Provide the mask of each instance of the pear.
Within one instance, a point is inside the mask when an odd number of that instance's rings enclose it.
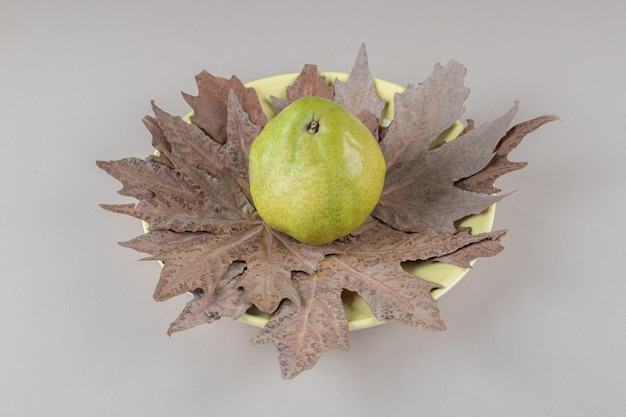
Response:
[[[378,143],[369,130],[358,118],[333,101],[318,97],[306,97],[295,101],[286,107],[274,118],[269,121],[252,143],[249,153],[249,168],[250,192],[257,211],[266,224],[274,229],[285,233],[302,242],[313,245],[325,244],[347,235],[359,227],[370,214],[378,202],[385,180],[386,164]]]

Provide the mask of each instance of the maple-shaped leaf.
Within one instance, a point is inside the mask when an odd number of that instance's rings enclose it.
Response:
[[[262,127],[253,123],[250,119],[248,114],[242,107],[234,92],[229,92],[227,128],[227,140],[224,146],[220,149],[225,155],[225,164],[239,180],[241,186],[249,187],[248,170],[248,161],[249,151],[253,141],[261,131]]]
[[[471,262],[481,257],[491,257],[496,255],[504,249],[500,242],[506,231],[496,231],[483,234],[484,239],[466,245],[453,252],[428,260],[434,262],[442,262],[458,266],[462,268],[472,268]],[[458,233],[468,233],[470,229],[460,229]]]
[[[356,259],[344,256],[330,256],[323,261],[324,275],[337,279],[342,276],[346,281],[345,289],[358,293],[367,302],[377,320],[393,319],[403,324],[417,327],[423,330],[444,330],[445,326],[430,292],[440,286],[414,276],[403,270],[400,265],[380,264],[373,259]]]
[[[296,304],[300,304],[300,300],[295,294],[292,284],[291,275],[292,271],[300,271],[311,274],[315,273],[319,268],[319,264],[327,253],[336,251],[333,245],[313,246],[302,243],[263,224],[262,231],[255,239],[246,244],[246,248],[249,253],[245,259],[249,270],[239,279],[238,284],[245,289],[245,300],[254,303],[261,311],[274,312],[281,300],[288,299]]]
[[[353,67],[346,82],[342,82],[337,79],[334,83],[335,94],[334,101],[349,111],[356,116],[373,132],[378,126],[382,111],[387,103],[379,97],[376,91],[373,78],[369,68],[368,60],[365,45],[362,45],[360,49]]]
[[[324,352],[333,348],[348,350],[349,346],[348,323],[342,303],[341,295],[342,289],[340,283],[324,275],[295,272],[293,279],[301,300],[301,304],[297,305],[287,300],[281,304],[278,310],[274,313],[265,326],[251,341],[252,344],[273,343],[277,350],[278,359],[283,378],[289,379],[293,378],[303,371],[312,368]]]
[[[248,182],[248,154],[251,143],[261,130],[261,126],[252,123],[240,104],[234,92],[230,91],[228,97],[227,112],[226,141],[222,144],[215,141],[194,124],[187,123],[181,118],[165,112],[153,103],[153,110],[157,118],[143,119],[153,136],[153,144],[161,154],[161,163],[163,153],[170,153],[176,158],[206,172],[213,177],[221,177],[223,169],[228,169],[247,194]]]
[[[422,149],[413,160],[397,161],[387,173],[383,193],[372,215],[399,230],[414,231],[450,232],[455,229],[454,222],[469,215],[479,213],[504,197],[466,191],[454,185],[457,181],[475,174],[485,167],[494,156],[494,149],[507,130],[510,123],[517,111],[517,104],[502,117],[469,132],[453,141],[445,143],[434,149]]]
[[[229,268],[233,261],[219,259],[220,263],[216,262],[208,267],[208,261],[203,258],[205,254],[202,250],[204,244],[213,240],[214,234],[206,232],[176,232],[169,230],[152,230],[147,233],[136,237],[129,241],[119,243],[123,246],[153,255],[142,260],[163,261],[163,266],[158,283],[154,292],[154,298],[158,301],[163,301],[178,295],[200,289],[207,295],[211,295],[217,286],[221,278]]]
[[[342,254],[328,256],[322,263],[324,275],[336,280],[343,276],[343,288],[358,293],[367,303],[378,320],[393,319],[405,324],[427,330],[441,330],[445,328],[430,292],[441,286],[410,274],[401,267],[401,263],[406,261],[427,260],[438,257],[443,253],[453,253],[469,245],[488,240],[499,238],[503,232],[472,235],[465,230],[452,233],[408,233],[396,230],[382,223],[370,223],[369,227],[351,241],[344,243]],[[472,253],[477,257],[485,255],[479,249]]]
[[[172,152],[171,145],[167,139],[165,134],[159,125],[159,121],[154,117],[147,115],[142,119],[143,123],[148,130],[152,136],[152,146],[157,150],[164,150],[170,153]],[[171,165],[168,159],[157,153],[152,157],[158,162],[167,165]],[[152,104],[154,105],[154,101]]]
[[[136,217],[150,223],[150,233],[135,238],[123,245],[154,256],[148,259],[164,261],[164,266],[155,294],[156,300],[164,300],[180,294],[200,288],[210,297],[222,275],[234,261],[245,261],[249,269],[240,279],[238,285],[245,290],[244,302],[252,302],[262,311],[273,312],[283,298],[288,298],[298,304],[297,294],[291,283],[291,270],[297,270],[314,273],[329,247],[310,247],[266,226],[228,172],[224,171],[221,178],[214,178],[188,164],[184,161],[165,152],[166,157],[174,166],[163,165],[150,158],[143,160],[131,158],[113,162],[98,162],[99,166],[124,183],[121,194],[132,196],[140,200],[137,204],[103,205],[108,210]],[[190,237],[189,232],[199,232]]]
[[[251,306],[252,304],[244,301],[244,290],[238,286],[235,278],[241,275],[245,269],[245,262],[234,262],[221,277],[215,290],[212,295],[208,295],[201,289],[196,289],[192,291],[193,299],[189,301],[177,319],[170,324],[168,334],[188,329],[201,324],[211,323],[223,317],[229,317],[235,319],[240,318]]]
[[[152,157],[142,160],[135,158],[128,158],[117,161],[98,161],[98,166],[123,183],[120,194],[137,198],[138,204],[100,205],[106,209],[113,212],[130,215],[149,223],[152,230],[169,229],[180,232],[191,231],[227,232],[240,227],[242,222],[252,221],[256,222],[260,221],[256,212],[243,194],[230,175],[224,175],[220,178],[213,178],[197,170],[169,154],[167,158],[175,164],[174,168],[156,161]]]
[[[437,64],[434,68],[429,78],[417,86],[408,85],[402,93],[396,93],[394,97],[394,116],[381,143],[381,148],[385,157],[388,171],[392,170],[396,164],[417,159],[425,150],[429,149],[437,137],[459,119],[465,110],[463,104],[469,94],[469,89],[464,86],[464,77],[466,70],[462,65],[455,61],[451,61],[444,66]]]
[[[179,233],[168,230],[151,231],[121,245],[154,255],[144,260],[161,260],[164,264],[154,297],[160,301],[200,288],[210,297],[218,285],[220,279],[234,261],[242,261],[246,263],[247,269],[237,281],[237,285],[245,290],[244,301],[254,303],[261,311],[274,312],[282,299],[288,299],[297,304],[301,303],[290,278],[293,269],[313,273],[317,270],[327,248],[305,245],[279,232],[274,231],[259,220],[247,222],[246,227],[235,228],[228,233],[213,234],[204,232],[190,233]]]
[[[252,88],[247,88],[235,75],[228,79],[214,76],[207,71],[203,71],[195,77],[198,89],[198,96],[193,96],[183,92],[183,97],[194,111],[191,121],[202,129],[218,143],[223,144],[227,140],[228,106],[230,91],[234,92],[242,107],[254,124],[264,126],[268,119],[263,111],[256,91]]]
[[[279,113],[285,107],[298,99],[310,96],[315,96],[325,98],[332,101],[335,93],[333,85],[328,85],[325,77],[319,74],[316,65],[306,64],[295,80],[294,83],[286,88],[286,99],[281,99],[274,96],[269,97]]]
[[[158,157],[160,162],[173,166],[163,154],[171,154],[175,157],[186,162],[198,169],[204,170],[213,177],[220,177],[224,166],[220,157],[220,150],[222,145],[215,141],[196,125],[185,122],[182,117],[172,115],[160,108],[153,102],[151,106],[156,117],[144,116],[144,123],[152,134],[153,138],[152,143],[154,147],[159,153]]]
[[[435,66],[429,78],[417,86],[411,85],[394,97],[394,117],[389,127],[379,127],[379,118],[386,103],[378,97],[363,45],[347,81],[329,85],[314,65],[306,65],[292,86],[287,87],[285,100],[274,100],[278,108],[306,95],[317,95],[335,100],[362,120],[378,139],[388,167],[381,200],[369,219],[349,236],[322,246],[306,245],[266,225],[255,210],[250,197],[247,171],[249,146],[267,121],[255,90],[245,87],[238,78],[225,79],[203,72],[197,76],[198,96],[182,94],[194,111],[190,123],[177,116],[172,116],[153,104],[154,115],[143,118],[157,153],[145,159],[128,158],[117,161],[98,161],[98,166],[123,183],[119,193],[139,200],[132,204],[101,205],[110,211],[130,215],[149,223],[149,231],[121,245],[149,254],[145,260],[160,260],[163,266],[153,297],[161,301],[188,292],[194,296],[168,330],[169,334],[224,317],[238,318],[246,312],[261,310],[269,314],[269,321],[251,343],[274,343],[284,378],[291,378],[314,365],[324,352],[332,348],[349,349],[348,324],[342,303],[342,293],[359,294],[378,320],[390,319],[426,330],[441,330],[445,327],[431,291],[442,286],[406,272],[406,262],[445,262],[468,269],[474,259],[499,254],[504,231],[472,234],[470,229],[456,227],[458,220],[482,211],[503,197],[493,185],[495,179],[524,165],[508,161],[508,155],[526,135],[556,116],[545,116],[508,128],[517,110],[517,105],[501,118],[476,128],[470,121],[458,139],[442,144],[440,135],[461,117],[469,91],[464,85],[465,68],[455,61]]]
[[[548,122],[559,120],[558,116],[550,115],[546,115],[523,122],[511,128],[500,141],[495,150],[495,154],[490,163],[479,172],[467,178],[462,179],[457,182],[456,186],[468,191],[479,192],[490,194],[494,194],[502,191],[493,185],[498,178],[507,173],[523,168],[528,164],[525,162],[511,162],[508,158],[509,153],[519,145],[526,135],[531,133]]]

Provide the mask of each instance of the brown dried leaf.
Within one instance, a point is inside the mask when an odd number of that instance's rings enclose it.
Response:
[[[508,160],[509,153],[519,145],[525,136],[531,133],[543,125],[552,121],[559,120],[558,116],[550,115],[535,118],[519,124],[511,128],[501,140],[498,144],[495,150],[496,154],[488,165],[479,172],[467,178],[459,180],[455,185],[458,187],[468,191],[479,192],[489,194],[499,193],[501,190],[493,185],[496,179],[507,173],[520,169],[526,166],[527,162],[512,162]]]
[[[369,68],[365,45],[362,45],[357,56],[355,63],[347,81],[343,82],[336,80],[334,84],[335,94],[334,101],[342,106],[363,121],[371,131],[378,127],[378,120],[380,119],[382,111],[386,104],[384,100],[380,99],[376,91],[373,78]],[[372,123],[374,119],[377,123]]]
[[[178,233],[167,230],[151,231],[121,245],[154,255],[144,260],[162,260],[164,264],[154,297],[160,301],[200,288],[209,296],[217,288],[220,278],[234,261],[246,261],[247,269],[236,284],[245,290],[244,302],[253,302],[261,311],[271,312],[275,311],[280,301],[286,298],[298,304],[299,298],[291,283],[291,272],[295,270],[313,273],[317,270],[327,248],[308,246],[278,232],[272,230],[259,220],[246,223],[246,227],[234,229],[229,233],[212,234],[208,233]]]
[[[450,232],[455,229],[454,222],[469,215],[479,213],[504,197],[466,191],[454,186],[456,181],[470,176],[484,168],[494,156],[493,150],[506,131],[517,110],[517,104],[506,114],[493,122],[484,124],[453,141],[446,143],[435,149],[425,149],[413,160],[398,162],[387,172],[384,189],[378,205],[374,211],[373,216],[400,230],[417,232],[426,230],[434,232]]]
[[[152,107],[156,117],[145,116],[144,121],[149,120],[150,124],[149,129],[153,136],[153,146],[160,152],[161,161],[165,160],[169,165],[173,166],[163,154],[170,154],[177,158],[198,169],[207,171],[212,177],[219,177],[224,167],[220,153],[221,145],[212,139],[196,125],[185,122],[181,117],[172,115],[161,109],[153,102]]]
[[[267,312],[274,312],[281,300],[287,298],[296,304],[300,303],[299,299],[295,297],[291,279],[291,271],[301,271],[311,274],[315,273],[319,268],[319,264],[327,253],[336,251],[332,245],[318,246],[312,246],[304,244],[282,233],[275,231],[264,224],[262,235],[248,245],[248,250],[254,253],[245,258],[249,269],[239,280],[238,285],[244,288],[246,293],[245,300],[253,303],[261,310]]]
[[[123,183],[120,194],[137,198],[139,202],[135,204],[109,205],[100,205],[106,209],[113,212],[129,215],[148,222],[152,230],[167,229],[180,232],[191,231],[227,232],[231,230],[240,228],[248,221],[259,222],[256,212],[243,194],[230,175],[224,175],[220,178],[213,178],[199,171],[170,155],[165,154],[176,168],[156,162],[152,156],[144,160],[132,158],[106,162],[98,161],[98,166]]]
[[[240,318],[252,304],[244,302],[244,290],[238,286],[237,282],[234,278],[242,274],[245,269],[245,262],[233,262],[219,281],[216,289],[211,295],[207,295],[202,289],[197,289],[192,292],[193,300],[189,301],[177,319],[171,323],[168,330],[168,334],[188,329],[204,323],[211,323],[223,317],[229,317],[235,319]]]
[[[357,116],[357,117],[369,130],[377,141],[379,140],[379,132],[381,128],[379,124],[379,118],[374,115],[366,110],[362,110]]]
[[[481,257],[491,257],[496,255],[504,249],[500,242],[500,241],[507,231],[499,231],[482,234],[485,238],[477,242],[471,243],[451,253],[430,260],[433,261],[442,262],[452,264],[464,268],[471,268],[471,262]]]
[[[372,259],[362,260],[341,256],[330,256],[323,261],[324,274],[334,278],[343,276],[346,281],[345,289],[356,292],[363,297],[378,320],[393,319],[403,324],[417,327],[423,330],[444,330],[445,326],[439,315],[439,311],[434,300],[430,294],[431,289],[439,288],[438,285],[416,277],[404,271],[398,264],[391,269],[389,264],[381,264]]]
[[[261,126],[255,124],[251,122],[247,114],[241,106],[239,101],[233,91],[229,92],[227,128],[227,141],[220,150],[224,155],[223,162],[239,180],[241,187],[248,187],[248,154],[252,143],[261,130]]]
[[[292,379],[303,371],[312,368],[323,353],[332,348],[348,350],[349,346],[348,324],[343,307],[341,297],[341,285],[324,275],[318,274],[307,274],[298,272],[294,274],[293,281],[301,300],[301,304],[297,305],[289,301],[284,301],[279,308],[272,316],[264,328],[251,340],[251,344],[273,343],[277,350],[277,355],[283,378]]]
[[[501,236],[503,232],[472,235],[466,230],[448,234],[407,233],[395,230],[381,223],[370,223],[369,227],[344,245],[342,254],[329,256],[322,262],[324,276],[328,276],[334,281],[344,280],[343,288],[356,292],[368,303],[374,315],[378,320],[391,319],[426,330],[443,330],[445,326],[439,315],[436,302],[429,293],[439,285],[411,275],[402,269],[401,263],[407,261],[434,259],[444,253],[453,253],[471,245]],[[480,246],[475,246],[473,253],[476,257],[484,256]],[[491,247],[485,246],[485,254],[492,254]]]
[[[102,169],[122,183],[122,187],[118,192],[120,195],[133,197],[139,200],[149,200],[155,196],[155,190],[165,190],[167,189],[180,190],[180,185],[174,177],[174,173],[172,168],[160,163],[156,162],[152,156],[144,160],[137,158],[126,158],[116,161],[96,161],[97,166]]]
[[[359,234],[346,241],[337,244],[338,256],[345,257],[350,256],[358,260],[372,257],[378,262],[390,263],[409,261],[434,259],[443,254],[453,253],[469,245],[500,236],[504,232],[491,232],[472,235],[468,228],[461,228],[450,233],[409,233],[396,230],[381,222],[376,221],[369,223],[361,229]],[[477,252],[477,257],[483,256]]]
[[[152,135],[152,145],[155,149],[160,150],[164,150],[170,153],[172,152],[171,145],[167,139],[164,132],[159,126],[158,120],[151,116],[145,116],[142,121],[148,130]],[[157,162],[171,166],[168,159],[160,155],[155,155],[154,158]],[[154,101],[153,106],[154,108]]]
[[[213,240],[214,234],[206,232],[176,232],[169,230],[154,230],[126,242],[119,242],[122,246],[153,255],[142,260],[159,260],[165,262],[153,295],[154,299],[158,301],[164,301],[172,297],[199,289],[203,290],[205,294],[211,295],[217,286],[221,277],[228,269],[231,263],[223,262],[219,265],[206,268],[207,264],[200,264],[203,255],[199,253],[204,244]]]
[[[113,162],[98,162],[100,166],[123,183],[122,194],[137,197],[140,201],[135,205],[102,206],[112,211],[130,215],[147,221],[152,231],[124,244],[137,250],[153,254],[152,260],[162,260],[165,264],[155,294],[156,299],[163,300],[200,287],[209,296],[213,294],[219,278],[233,262],[243,260],[249,265],[249,272],[243,275],[238,285],[245,289],[245,302],[253,302],[262,310],[270,312],[275,310],[282,299],[289,298],[298,303],[297,295],[290,282],[292,269],[315,273],[326,249],[310,247],[266,227],[228,172],[224,171],[221,178],[213,178],[172,155],[165,154],[174,168],[156,162],[151,158],[140,160],[131,158]],[[190,234],[189,232],[211,232]]]
[[[285,107],[295,101],[303,97],[314,96],[320,97],[332,100],[334,96],[334,86],[328,85],[325,77],[319,74],[316,65],[306,64],[292,85],[287,87],[286,92],[286,99],[281,99],[274,96],[270,97],[274,105],[279,113]]]
[[[284,378],[292,378],[315,364],[322,354],[330,348],[349,349],[348,326],[341,299],[342,291],[357,292],[368,304],[377,319],[391,319],[426,330],[441,330],[445,327],[430,291],[439,285],[411,275],[402,268],[403,261],[445,262],[468,268],[471,260],[500,253],[503,231],[472,235],[468,229],[455,229],[455,220],[481,211],[503,197],[492,195],[494,179],[523,165],[509,162],[507,156],[524,136],[555,117],[546,116],[520,124],[506,133],[517,107],[495,121],[476,128],[470,122],[460,138],[440,146],[434,140],[462,115],[469,90],[462,85],[466,68],[453,61],[444,66],[436,65],[428,80],[395,96],[395,116],[389,128],[381,129],[377,122],[384,104],[377,96],[363,46],[347,82],[329,86],[313,65],[306,65],[294,85],[288,88],[286,102],[308,95],[332,96],[379,135],[388,170],[383,195],[371,218],[350,236],[322,247],[305,245],[267,227],[256,212],[248,195],[247,154],[251,143],[266,122],[258,97],[235,77],[228,80],[203,72],[197,76],[199,96],[183,95],[195,112],[190,125],[154,106],[155,117],[147,116],[143,119],[159,154],[143,160],[134,158],[98,163],[100,167],[122,183],[120,194],[138,199],[136,204],[102,205],[108,210],[141,218],[150,224],[150,232],[120,244],[151,255],[146,260],[161,260],[164,265],[153,297],[161,301],[189,291],[195,296],[170,326],[169,334],[223,317],[239,318],[253,304],[272,316],[265,327],[251,342],[275,344]]]
[[[459,62],[451,61],[443,67],[437,64],[429,78],[418,86],[408,85],[403,93],[396,94],[394,100],[394,117],[381,143],[381,148],[385,157],[388,171],[392,170],[395,164],[417,159],[445,129],[449,127],[460,118],[464,111],[463,104],[469,94],[469,89],[463,86],[466,70]]]
[[[153,104],[153,109],[157,118],[146,119],[150,122],[149,129],[153,135],[153,142],[163,158],[163,154],[171,153],[174,157],[189,164],[198,169],[203,170],[213,177],[220,177],[224,168],[228,169],[247,194],[248,182],[248,154],[251,143],[260,131],[261,127],[251,122],[247,114],[242,108],[235,94],[232,90],[229,94],[227,109],[226,143],[222,144],[217,143],[195,125],[187,123],[181,118],[170,115]]]
[[[228,114],[227,110],[230,91],[234,92],[242,107],[253,123],[259,126],[265,126],[267,118],[262,109],[259,99],[255,90],[251,88],[246,88],[236,75],[228,79],[214,76],[205,70],[196,76],[196,80],[198,88],[198,96],[193,96],[182,92],[183,97],[194,111],[191,121],[207,133],[212,139],[221,144],[225,143],[227,139],[227,124]]]

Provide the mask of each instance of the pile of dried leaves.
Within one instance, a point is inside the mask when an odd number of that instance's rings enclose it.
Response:
[[[98,161],[98,166],[124,184],[119,193],[139,200],[136,204],[102,205],[105,209],[147,221],[150,231],[123,244],[164,263],[153,298],[160,301],[188,292],[194,294],[180,315],[170,326],[169,333],[183,330],[224,317],[238,318],[252,307],[272,315],[251,343],[274,343],[283,377],[292,378],[313,366],[324,352],[332,348],[349,349],[349,330],[341,295],[346,290],[358,293],[367,303],[378,320],[391,319],[425,330],[445,329],[431,291],[439,286],[408,273],[400,265],[406,261],[438,261],[469,267],[469,260],[497,254],[504,231],[475,234],[454,225],[457,220],[479,213],[502,198],[493,184],[497,177],[526,165],[508,161],[507,156],[527,134],[557,117],[543,116],[509,128],[518,105],[496,120],[476,128],[470,122],[458,139],[434,148],[433,141],[462,116],[469,91],[464,85],[465,68],[455,61],[436,66],[428,79],[416,86],[411,85],[395,96],[393,120],[387,127],[381,127],[379,118],[386,103],[377,96],[363,46],[347,81],[328,83],[314,65],[306,65],[294,84],[288,87],[284,99],[271,98],[278,110],[302,96],[316,95],[332,99],[359,117],[378,137],[388,168],[384,190],[376,209],[362,227],[346,238],[323,246],[308,246],[268,227],[256,212],[249,194],[247,162],[248,148],[267,121],[255,90],[244,86],[238,78],[225,79],[203,72],[196,77],[199,94],[183,96],[194,111],[190,124],[152,104],[155,116],[143,119],[158,153],[145,159],[131,158],[107,162]]]

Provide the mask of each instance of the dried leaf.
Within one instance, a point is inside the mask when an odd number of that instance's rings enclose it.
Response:
[[[389,270],[389,265],[379,264],[372,260],[366,263],[362,261],[355,265],[351,265],[351,258],[330,256],[324,260],[324,274],[334,277],[338,275],[346,277],[346,289],[356,292],[363,297],[378,320],[393,319],[403,324],[417,327],[423,330],[444,330],[445,326],[439,315],[439,311],[434,300],[429,292],[439,286],[411,275],[398,266]]]
[[[170,153],[172,152],[171,145],[167,139],[163,131],[159,126],[158,120],[151,116],[145,116],[142,121],[146,127],[152,135],[152,145],[155,149],[160,150],[164,150]],[[168,165],[169,161],[164,156],[163,158],[160,154],[153,157],[158,162]],[[153,103],[153,109],[154,107],[154,101]]]
[[[289,301],[283,302],[280,307],[272,316],[264,328],[251,340],[251,344],[273,343],[277,350],[277,354],[283,378],[289,379],[293,378],[305,370],[312,368],[324,352],[333,348],[349,350],[348,324],[343,307],[341,297],[341,286],[326,276],[316,274],[294,273],[294,285],[297,289],[302,303],[297,305]]]
[[[243,273],[245,269],[245,262],[234,262],[228,269],[220,279],[216,289],[211,295],[207,295],[202,289],[196,289],[192,292],[193,300],[189,301],[182,312],[176,320],[170,324],[168,331],[169,336],[173,333],[191,328],[201,324],[211,323],[223,317],[228,317],[236,319],[242,316],[250,307],[252,303],[247,303],[243,300],[244,294],[244,290],[237,285],[237,281],[233,279]]]
[[[369,69],[367,54],[365,45],[362,45],[359,52],[355,63],[347,81],[343,82],[336,80],[334,84],[335,94],[334,101],[355,115],[371,130],[377,129],[383,108],[384,109],[386,102],[380,99],[376,91],[373,78]]]
[[[166,263],[161,271],[160,277],[153,295],[154,299],[158,301],[164,301],[172,297],[199,289],[210,296],[217,286],[221,276],[227,271],[230,263],[219,265],[206,269],[207,264],[200,264],[202,254],[197,253],[206,242],[211,242],[214,234],[206,232],[184,232],[180,233],[169,230],[154,230],[126,242],[120,242],[120,245],[154,255],[142,260],[160,260]]]
[[[183,92],[183,97],[194,111],[191,121],[207,133],[212,139],[221,144],[225,143],[227,136],[228,113],[227,109],[230,91],[233,90],[243,109],[249,115],[251,122],[262,127],[266,124],[267,118],[264,113],[255,90],[244,86],[242,82],[235,75],[228,79],[214,76],[205,70],[196,76],[198,96],[193,96]]]
[[[214,234],[199,232],[193,234],[172,232],[168,230],[151,231],[122,245],[140,251],[154,255],[144,260],[162,260],[164,265],[154,296],[160,302],[175,296],[200,288],[208,295],[212,295],[221,277],[234,261],[245,261],[247,269],[236,284],[245,290],[244,302],[253,302],[261,311],[274,312],[282,299],[289,299],[298,305],[300,301],[291,283],[291,271],[295,270],[313,273],[319,268],[318,264],[324,258],[324,248],[308,246],[278,232],[272,230],[260,221],[250,221],[245,228],[240,228],[227,233]],[[157,253],[155,248],[160,248]]]
[[[222,144],[216,142],[195,125],[187,123],[181,118],[170,115],[153,104],[153,109],[157,118],[151,120],[150,130],[153,134],[153,144],[158,141],[157,149],[161,154],[170,153],[176,158],[189,164],[198,169],[203,170],[213,177],[220,177],[224,168],[228,169],[245,191],[248,186],[248,154],[251,143],[261,130],[261,126],[252,123],[247,114],[242,108],[234,92],[230,90],[227,110],[226,141]]]
[[[469,215],[479,213],[504,197],[466,191],[454,186],[456,181],[470,176],[484,168],[494,156],[493,150],[506,131],[517,110],[517,105],[506,114],[493,122],[484,124],[453,141],[446,143],[435,149],[423,149],[414,159],[396,163],[387,173],[384,189],[378,205],[372,215],[399,230],[416,232],[425,230],[435,232],[450,232],[455,229],[454,222]]]
[[[325,77],[319,74],[316,65],[306,64],[292,85],[287,87],[286,92],[286,99],[282,99],[272,96],[270,98],[279,113],[284,107],[301,98],[311,96],[315,96],[333,100],[334,94],[334,86],[328,85]]]
[[[224,167],[220,153],[221,145],[212,139],[195,124],[186,123],[181,117],[172,115],[161,109],[153,101],[152,108],[156,118],[146,116],[144,122],[149,119],[151,123],[149,129],[153,136],[153,144],[162,158],[158,161],[174,166],[162,154],[170,154],[177,158],[198,169],[207,171],[212,177],[220,177]]]
[[[177,179],[173,178],[173,173],[172,168],[157,162],[151,157],[144,160],[137,158],[127,158],[117,161],[96,161],[97,166],[102,169],[122,183],[122,188],[117,192],[124,196],[133,197],[140,201],[145,200],[149,200],[154,197],[155,191],[148,187],[148,184],[157,190],[161,190],[172,189],[179,190],[180,186]]]
[[[376,319],[391,319],[426,330],[441,330],[445,328],[431,291],[440,285],[410,274],[401,267],[407,261],[445,262],[467,268],[473,259],[495,255],[503,249],[500,243],[505,231],[471,234],[469,229],[455,227],[455,221],[483,210],[501,198],[492,183],[496,178],[525,164],[509,162],[507,156],[523,137],[556,116],[545,116],[521,124],[507,131],[518,106],[495,121],[476,128],[471,120],[459,139],[441,145],[434,140],[460,117],[469,91],[463,84],[465,68],[454,61],[434,68],[431,76],[417,87],[409,85],[403,93],[396,94],[394,118],[388,128],[379,127],[378,119],[385,103],[377,97],[364,46],[360,50],[348,81],[329,86],[314,65],[306,65],[292,86],[287,88],[285,100],[274,100],[278,107],[309,94],[332,98],[361,118],[379,140],[388,166],[385,187],[377,208],[362,226],[344,239],[322,246],[309,246],[266,226],[249,199],[247,170],[249,146],[266,122],[257,94],[235,77],[228,80],[203,72],[197,76],[198,96],[182,95],[193,108],[192,125],[153,105],[155,116],[146,116],[143,121],[159,154],[144,159],[130,158],[96,164],[123,184],[118,193],[138,200],[136,204],[101,205],[107,210],[136,217],[149,222],[150,231],[121,245],[149,254],[145,260],[160,260],[164,265],[153,296],[160,301],[188,292],[194,296],[170,327],[169,334],[224,317],[238,318],[252,306],[271,314],[269,321],[251,343],[274,343],[284,378],[291,378],[312,367],[329,348],[349,349],[348,326],[340,295],[345,292],[357,293],[368,303]]]
[[[356,292],[367,302],[377,320],[390,319],[426,330],[441,330],[445,327],[439,316],[435,301],[430,294],[433,289],[439,288],[438,284],[426,281],[404,271],[401,266],[402,262],[436,258],[443,253],[453,253],[470,245],[494,238],[494,234],[485,234],[471,235],[466,230],[448,234],[407,233],[395,230],[381,223],[373,223],[369,227],[342,247],[343,253],[339,255],[328,256],[322,263],[324,275],[336,280],[343,276],[345,289]],[[479,247],[475,247],[474,256],[484,256]],[[491,247],[484,253],[491,254]]]
[[[456,184],[456,186],[467,191],[480,192],[488,194],[493,194],[502,191],[493,185],[496,179],[507,173],[520,169],[526,166],[527,162],[512,162],[508,160],[509,153],[519,145],[525,136],[531,133],[543,125],[552,121],[559,120],[558,116],[550,115],[536,118],[519,124],[511,128],[498,144],[495,150],[496,154],[488,165],[479,172],[470,177],[459,180]]]
[[[418,86],[408,85],[403,93],[396,94],[394,100],[394,117],[381,143],[381,148],[385,157],[388,171],[392,170],[396,164],[417,159],[445,129],[449,127],[460,118],[464,111],[463,104],[469,94],[469,89],[464,87],[465,68],[457,62],[451,61],[443,67],[437,64],[429,78]]]
[[[496,255],[504,249],[500,242],[506,231],[499,231],[482,234],[485,238],[479,241],[471,243],[451,253],[430,260],[434,262],[434,261],[452,264],[464,268],[471,268],[471,261],[475,260],[481,257],[491,257]]]
[[[151,156],[145,160],[131,158],[108,162],[99,161],[98,165],[125,185],[118,193],[139,199],[138,204],[109,205],[100,205],[106,209],[113,212],[129,215],[148,222],[152,230],[169,229],[179,232],[191,231],[226,232],[243,227],[243,223],[260,221],[255,211],[230,175],[224,175],[220,178],[215,178],[205,175],[169,154],[168,159],[175,162],[175,168],[156,162]]]
[[[200,287],[209,297],[213,293],[219,278],[234,261],[245,260],[251,269],[241,277],[239,284],[246,291],[245,302],[253,302],[263,311],[274,311],[283,298],[289,298],[298,303],[297,295],[291,284],[290,277],[292,268],[313,273],[324,256],[324,249],[309,247],[265,226],[226,170],[220,179],[205,175],[171,155],[166,156],[174,163],[175,169],[158,163],[149,158],[145,160],[129,159],[108,163],[99,162],[100,166],[124,184],[123,193],[141,199],[137,205],[103,206],[109,210],[134,216],[150,223],[151,232],[124,244],[128,247],[155,255],[151,260],[162,260],[165,264],[154,296],[161,301]],[[155,253],[155,247],[172,249]],[[192,238],[187,232],[212,232],[194,234]]]
[[[255,124],[251,122],[247,114],[241,106],[239,101],[233,91],[229,92],[227,128],[227,141],[220,150],[224,155],[224,163],[239,180],[240,184],[246,186],[248,185],[248,154],[252,143],[261,130],[261,126]]]

